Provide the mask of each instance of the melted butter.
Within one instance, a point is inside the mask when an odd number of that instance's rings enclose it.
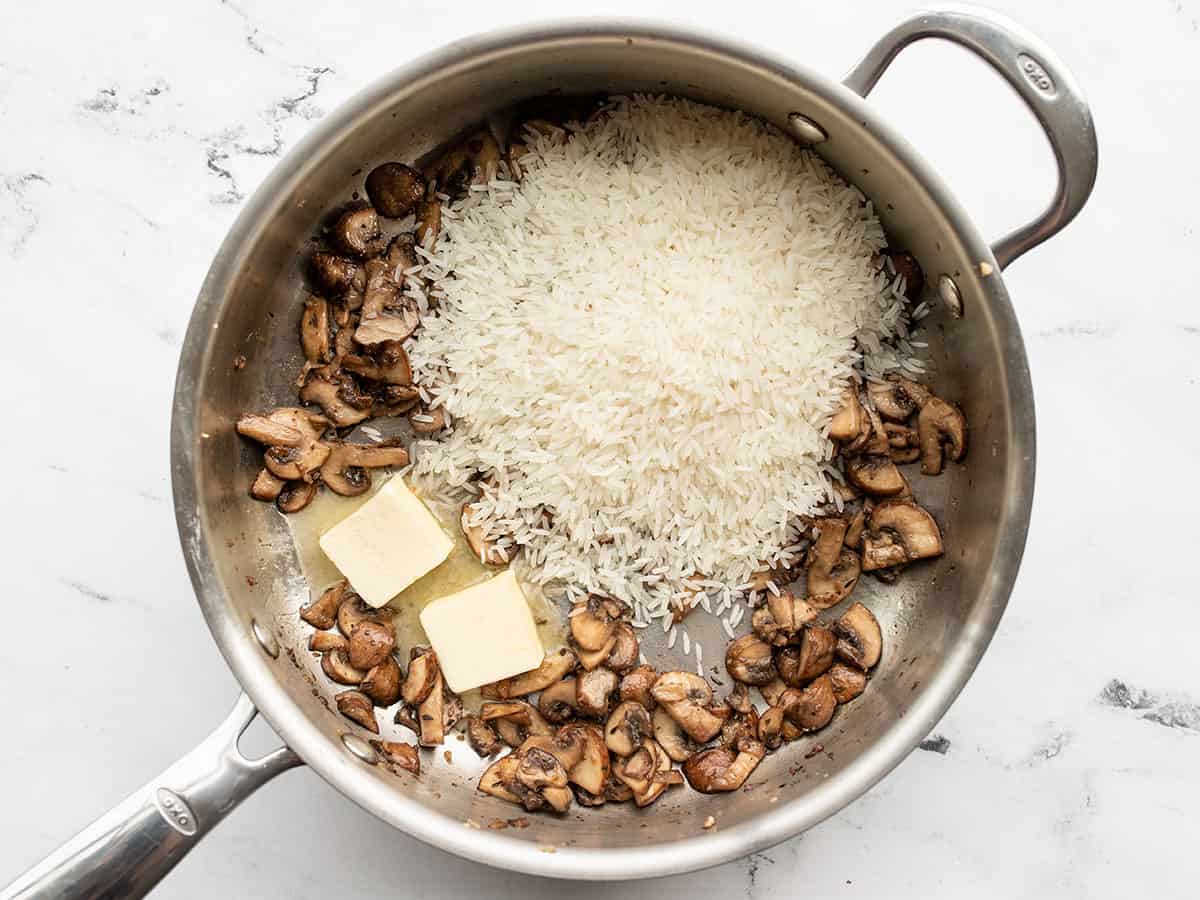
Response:
[[[419,620],[419,614],[430,602],[481,582],[497,573],[499,569],[483,565],[467,543],[457,521],[449,522],[438,516],[436,506],[431,510],[454,545],[450,554],[444,562],[392,599],[387,607],[393,614],[399,660],[407,662],[411,647],[429,644]],[[372,489],[358,497],[346,498],[321,490],[307,508],[284,518],[288,523],[300,565],[313,597],[343,577],[319,546],[320,536],[363,505],[386,481],[375,477]],[[538,586],[520,579],[521,587],[534,618],[543,647],[547,653],[564,646],[566,641],[565,621],[561,613]],[[472,691],[463,698],[468,707],[476,706],[478,692]]]

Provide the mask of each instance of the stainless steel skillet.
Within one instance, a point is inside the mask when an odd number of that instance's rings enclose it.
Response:
[[[1070,74],[1040,41],[991,11],[956,8],[916,14],[883,37],[841,83],[747,47],[672,26],[594,19],[502,32],[452,45],[385,77],[330,114],[284,159],[247,204],[216,257],[197,301],[179,364],[171,433],[177,525],[199,603],[220,648],[245,690],[230,716],[205,742],[7,888],[2,897],[140,897],[243,798],[279,772],[306,762],[353,801],[396,827],[436,846],[491,865],[550,876],[587,879],[638,878],[693,870],[744,855],[803,831],[850,803],[897,765],[937,722],[969,678],[998,624],[1020,563],[1032,502],[1035,444],[1033,401],[1023,342],[1001,273],[1016,258],[1063,228],[1086,202],[1096,175],[1097,145],[1089,112]],[[837,752],[806,758],[803,744],[772,756],[756,771],[754,789],[716,798],[679,789],[645,812],[612,804],[577,818],[532,817],[527,830],[494,831],[463,826],[511,816],[512,809],[471,789],[479,767],[469,752],[429,755],[419,780],[387,772],[348,721],[329,710],[330,688],[314,677],[294,627],[294,610],[307,595],[286,528],[274,511],[245,497],[251,454],[230,427],[238,412],[292,399],[303,250],[319,219],[361,186],[361,173],[384,159],[414,159],[471,124],[525,97],[554,93],[666,92],[752,112],[797,135],[873,199],[894,242],[917,255],[932,283],[927,334],[939,394],[962,401],[973,431],[967,464],[915,488],[947,533],[948,555],[887,588],[864,584],[856,594],[876,610],[885,631],[885,655],[868,693],[840,714],[819,740]],[[1013,87],[1044,127],[1059,166],[1059,185],[1050,206],[1031,223],[989,246],[937,176],[864,99],[897,52],[928,36],[950,40],[981,56]],[[287,745],[260,760],[246,760],[235,740],[259,709]],[[716,624],[695,636],[723,646]],[[700,828],[710,814],[719,827]]]

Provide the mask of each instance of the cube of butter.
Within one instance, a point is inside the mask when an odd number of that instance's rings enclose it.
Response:
[[[444,561],[453,549],[453,543],[420,499],[413,494],[401,477],[393,477],[372,497],[354,512],[320,536],[319,543],[321,548],[368,605],[380,608],[403,590]]]
[[[506,570],[487,581],[434,601],[420,612],[420,621],[436,653],[445,681],[452,691],[458,693],[537,668],[545,657],[531,611],[513,572]]]

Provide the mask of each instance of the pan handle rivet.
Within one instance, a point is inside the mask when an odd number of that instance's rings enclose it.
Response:
[[[251,619],[251,629],[255,638],[265,652],[273,659],[278,657],[279,653],[279,645],[274,634],[261,625],[256,619]]]
[[[349,752],[364,762],[374,765],[378,762],[378,756],[373,747],[363,739],[352,733],[345,733],[341,735],[341,742]]]
[[[941,274],[938,281],[938,294],[948,308],[954,318],[961,318],[963,314],[963,301],[961,293],[954,279],[946,274]]]
[[[810,145],[823,142],[828,139],[828,135],[822,127],[810,118],[797,112],[793,112],[788,115],[789,124],[794,134],[803,142]]]

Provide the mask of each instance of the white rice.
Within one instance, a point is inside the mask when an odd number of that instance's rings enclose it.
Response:
[[[830,499],[828,422],[850,379],[875,379],[895,369],[922,371],[907,355],[908,320],[896,280],[871,261],[885,245],[884,231],[864,195],[838,178],[819,158],[757,119],[680,100],[637,96],[613,100],[610,111],[574,132],[566,145],[531,133],[521,183],[494,182],[445,207],[440,242],[420,255],[438,305],[409,351],[423,402],[444,407],[455,425],[440,441],[420,441],[413,471],[476,503],[474,521],[524,547],[529,579],[609,594],[633,605],[635,618],[670,628],[671,602],[693,580],[704,610],[725,609],[761,565],[788,561],[797,548],[795,521]],[[480,472],[493,483],[475,499],[467,493]],[[743,612],[739,604],[727,622],[735,628]]]

